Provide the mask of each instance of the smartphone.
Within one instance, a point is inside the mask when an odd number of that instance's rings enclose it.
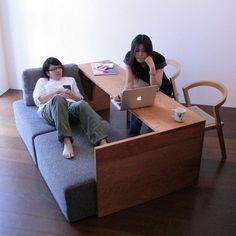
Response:
[[[71,90],[71,85],[63,85],[63,88]]]

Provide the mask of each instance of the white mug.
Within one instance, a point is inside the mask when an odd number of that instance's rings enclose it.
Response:
[[[178,107],[174,109],[172,109],[173,113],[172,117],[173,116],[175,120],[175,121],[179,122],[183,122],[185,120],[186,114],[186,109],[182,107]]]

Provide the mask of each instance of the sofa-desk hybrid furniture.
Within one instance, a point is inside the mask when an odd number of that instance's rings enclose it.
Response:
[[[36,113],[37,109],[32,102],[32,92],[38,78],[43,76],[39,68],[24,71],[23,75],[24,87],[23,91],[24,99],[13,104],[17,128],[31,155],[66,219],[72,222],[94,215],[103,216],[152,199],[177,190],[197,183],[200,165],[204,128],[204,121],[187,109],[187,117],[184,123],[176,123],[171,116],[171,109],[181,105],[158,91],[154,107],[131,110],[154,131],[137,137],[122,139],[121,135],[107,122],[103,120],[107,128],[109,137],[109,144],[94,148],[89,142],[82,130],[78,127],[73,128],[73,134],[75,138],[74,147],[79,150],[74,159],[68,160],[62,158],[62,145],[56,141],[56,133],[55,128],[46,124]],[[115,64],[118,73],[114,75],[108,75],[95,77],[92,73],[90,63],[79,65],[79,78],[77,65],[65,65],[65,75],[75,77],[79,88],[84,93],[92,107],[97,111],[109,108],[110,104],[110,95],[116,95],[124,86],[124,69]]]

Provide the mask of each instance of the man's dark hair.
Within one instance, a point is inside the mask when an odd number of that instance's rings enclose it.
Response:
[[[48,57],[50,58],[47,58],[43,64],[42,69],[44,74],[48,79],[49,77],[47,73],[48,72],[49,72],[50,65],[52,65],[61,66],[63,71],[64,71],[64,67],[63,65],[57,58],[53,57]]]

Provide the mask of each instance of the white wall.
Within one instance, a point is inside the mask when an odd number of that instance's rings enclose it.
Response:
[[[42,0],[38,1],[26,0],[0,0],[6,2],[5,21],[9,26],[6,35],[11,37],[7,50],[9,56],[7,62],[14,62],[8,70],[10,75],[9,86],[13,88],[21,88],[21,74],[23,69],[40,66],[47,57],[52,56],[58,57],[64,63],[82,63],[105,59],[110,59],[123,66],[123,58],[130,45],[132,39],[139,33],[144,33],[150,36],[156,49],[168,58],[176,58],[182,65],[182,72],[177,84],[179,91],[187,82],[203,79],[214,79],[222,82],[229,88],[229,96],[225,106],[236,107],[236,62],[235,58],[236,52],[235,44],[236,40],[236,16],[235,12],[236,6],[236,0],[200,0],[196,1],[186,0],[167,0],[163,1],[151,0],[121,0],[117,1],[103,0]],[[206,104],[207,97],[212,93],[202,92],[200,96],[196,94],[197,103]]]
[[[9,84],[7,78],[7,72],[5,60],[6,56],[5,46],[3,34],[3,26],[4,25],[0,24],[0,79],[1,83],[0,88],[0,95],[7,91],[9,87]],[[3,20],[1,16],[2,16],[1,11],[1,4],[0,7],[0,23]]]
[[[2,37],[2,33],[1,26],[0,24],[0,52],[1,50],[0,57],[0,78],[2,78],[1,81],[0,91],[0,95],[7,91],[9,87],[8,80],[6,80],[7,77],[6,68],[4,57],[5,58],[4,54],[5,56],[4,47],[5,49]]]

